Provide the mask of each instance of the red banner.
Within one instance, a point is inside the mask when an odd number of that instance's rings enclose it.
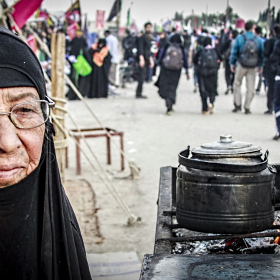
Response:
[[[40,6],[43,1],[44,0],[31,0],[33,1],[27,0],[21,0],[15,4],[13,8],[14,8],[12,15],[15,21],[19,28],[22,28],[27,21],[34,13]]]
[[[103,29],[105,28],[104,24],[105,20],[105,11],[97,10],[96,15],[96,29]]]

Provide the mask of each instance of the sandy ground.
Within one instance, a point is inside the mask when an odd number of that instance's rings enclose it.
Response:
[[[219,80],[219,95],[216,101],[214,115],[202,115],[199,93],[193,94],[193,80],[187,81],[184,74],[182,75],[177,93],[177,103],[175,107],[175,113],[171,116],[165,115],[166,110],[164,102],[158,95],[157,90],[152,83],[144,85],[144,94],[148,96],[148,100],[141,100],[135,99],[135,83],[129,84],[126,89],[119,89],[120,96],[96,100],[87,100],[90,105],[105,126],[125,132],[125,150],[130,158],[134,160],[141,169],[141,176],[138,180],[124,179],[111,179],[134,214],[142,218],[142,222],[130,227],[126,225],[127,219],[114,199],[82,155],[82,176],[76,176],[75,147],[72,139],[69,144],[69,154],[70,164],[66,174],[66,179],[79,179],[84,177],[92,184],[96,197],[101,234],[105,241],[101,244],[86,243],[86,252],[95,253],[125,251],[136,251],[141,261],[144,255],[153,251],[157,209],[156,200],[157,202],[160,166],[177,166],[177,154],[189,145],[193,148],[202,144],[219,140],[219,136],[223,134],[232,134],[234,140],[246,141],[261,146],[264,152],[267,148],[270,152],[269,159],[270,163],[280,162],[279,153],[279,142],[271,140],[275,133],[275,121],[273,116],[262,114],[266,109],[266,98],[264,90],[254,98],[251,108],[252,114],[248,115],[241,113],[235,114],[231,112],[233,108],[233,95],[224,95],[225,89],[224,72],[221,68]],[[106,165],[106,143],[104,138],[89,139],[90,144],[110,176],[112,177],[112,173],[120,170],[120,154],[112,145],[112,166]],[[68,105],[68,109],[81,127],[99,127],[80,101],[70,101]],[[75,128],[68,118],[67,123],[68,128]],[[245,89],[243,84],[243,94]]]

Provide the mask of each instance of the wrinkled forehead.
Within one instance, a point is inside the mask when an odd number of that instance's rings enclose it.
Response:
[[[18,103],[28,101],[37,100],[41,100],[37,91],[34,87],[10,87],[8,88],[0,88],[0,106],[5,105],[16,102]]]

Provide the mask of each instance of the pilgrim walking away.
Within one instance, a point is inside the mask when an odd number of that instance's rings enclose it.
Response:
[[[166,114],[171,115],[173,111],[173,106],[176,102],[176,92],[181,74],[182,67],[184,67],[186,70],[187,79],[189,79],[188,68],[188,57],[183,45],[183,40],[179,34],[175,34],[170,38],[170,42],[165,47],[161,49],[159,56],[159,63],[161,66],[160,74],[158,80],[155,84],[159,89],[158,91],[160,96],[165,99],[167,110]]]

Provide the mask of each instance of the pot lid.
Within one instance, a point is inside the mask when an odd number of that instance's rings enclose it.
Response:
[[[233,141],[231,135],[220,135],[220,140],[216,142],[208,143],[201,145],[201,147],[194,148],[192,151],[193,154],[210,155],[230,155],[245,154],[249,153],[258,152],[261,150],[261,147],[252,145],[252,144],[245,142],[237,141]]]

